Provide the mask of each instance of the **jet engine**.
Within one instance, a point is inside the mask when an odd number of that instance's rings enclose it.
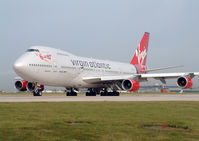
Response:
[[[44,89],[44,85],[37,85],[37,84],[32,82],[28,82],[27,84],[27,88],[30,92],[37,91],[43,91]]]
[[[182,76],[184,77],[179,77],[177,80],[177,85],[182,88],[185,89],[191,88],[193,84],[191,78],[190,78],[186,76]]]
[[[137,91],[140,87],[139,82],[135,80],[131,79],[127,80],[124,80],[122,83],[122,88],[127,91]]]
[[[27,91],[27,84],[28,82],[23,80],[19,80],[15,82],[15,86],[17,90],[18,89],[20,91]]]

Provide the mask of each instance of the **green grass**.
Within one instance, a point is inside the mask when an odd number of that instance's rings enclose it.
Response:
[[[40,140],[49,140],[64,141],[62,140],[77,141],[81,140],[84,141],[123,141],[142,140],[146,141],[157,140],[169,140],[171,141],[188,140],[192,141],[199,140],[199,102],[70,102],[66,103],[0,103],[0,140],[10,141],[11,140],[27,140],[31,141]],[[163,125],[164,121],[168,125],[180,127],[188,127],[189,130],[161,129],[143,128],[144,125]]]

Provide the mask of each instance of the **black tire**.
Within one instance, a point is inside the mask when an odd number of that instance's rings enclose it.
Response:
[[[87,96],[96,96],[96,93],[94,92],[89,92],[91,93],[87,92],[86,95]]]
[[[100,96],[105,96],[105,94],[106,93],[102,92],[101,91]]]
[[[75,92],[74,91],[73,96],[77,96],[77,93]]]
[[[120,93],[118,92],[102,92],[101,91],[100,96],[120,96]]]
[[[33,92],[33,96],[38,96],[37,93]]]
[[[108,92],[107,96],[113,96],[113,92]]]
[[[96,96],[96,93],[94,92],[90,95],[92,96]]]
[[[120,96],[120,94],[121,93],[117,92],[113,95],[116,96]]]
[[[75,92],[68,92],[67,91],[66,96],[77,96],[77,93]]]
[[[42,92],[36,92],[38,93],[34,92],[33,91],[33,96],[42,96]]]
[[[89,92],[86,92],[86,96],[90,96]]]
[[[69,92],[68,93],[67,91],[66,96],[71,96]]]

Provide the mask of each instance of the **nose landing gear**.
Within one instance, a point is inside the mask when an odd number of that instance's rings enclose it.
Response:
[[[33,91],[33,96],[42,96],[42,91],[38,91],[38,92]]]

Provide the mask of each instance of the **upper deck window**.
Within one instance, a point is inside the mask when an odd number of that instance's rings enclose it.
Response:
[[[68,54],[64,53],[57,53],[57,55],[64,56],[70,56]]]
[[[37,49],[29,49],[25,52],[39,52],[39,50]]]

